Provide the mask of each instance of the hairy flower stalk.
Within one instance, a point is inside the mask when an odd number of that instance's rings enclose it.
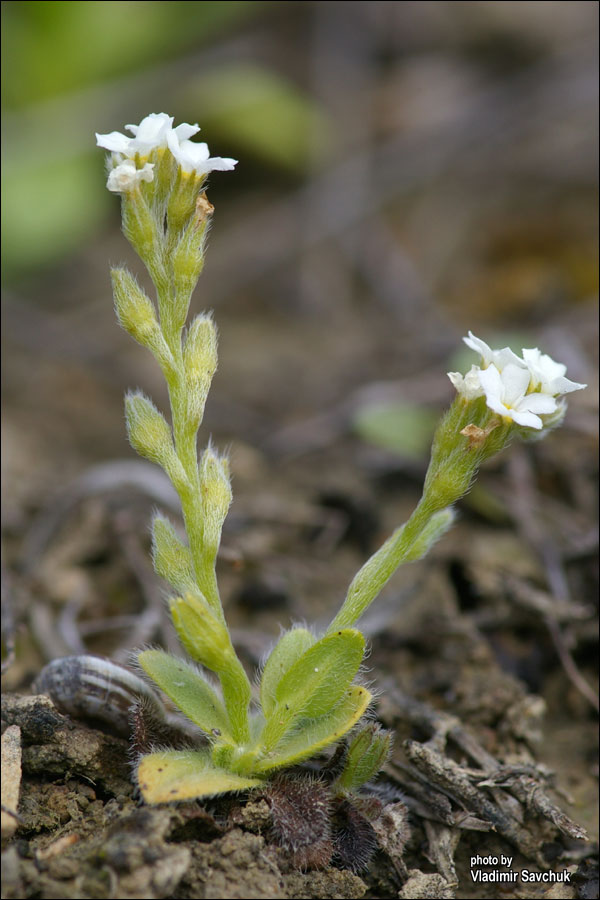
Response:
[[[494,350],[470,333],[465,342],[482,357],[467,374],[448,373],[458,394],[436,431],[421,501],[408,521],[396,530],[355,576],[341,609],[323,636],[296,625],[284,633],[266,661],[260,677],[260,702],[252,703],[251,683],[234,649],[225,620],[216,578],[216,563],[223,525],[232,499],[228,460],[209,445],[198,458],[197,437],[217,360],[217,334],[211,315],[197,314],[186,329],[191,298],[203,266],[205,238],[213,210],[203,190],[208,172],[233,170],[236,160],[210,156],[207,145],[189,140],[200,130],[196,124],[173,127],[173,119],[164,113],[148,115],[139,125],[125,126],[132,136],[117,132],[97,136],[97,144],[110,152],[107,189],[121,195],[123,231],[148,271],[156,289],[156,305],[124,267],[111,271],[116,313],[122,327],[155,356],[168,386],[171,422],[140,391],[127,393],[125,403],[128,437],[136,452],[162,466],[180,496],[187,542],[181,540],[171,522],[157,514],[152,525],[154,568],[175,591],[168,600],[172,621],[186,653],[200,668],[161,650],[145,650],[137,655],[142,669],[207,738],[200,749],[154,751],[140,756],[136,775],[144,799],[151,803],[187,799],[260,786],[273,773],[306,759],[343,738],[361,719],[373,697],[356,679],[365,653],[365,639],[355,625],[400,564],[421,558],[453,523],[453,505],[468,491],[481,463],[505,447],[515,435],[524,439],[542,435],[560,423],[565,411],[564,395],[585,386],[566,379],[566,368],[534,349],[525,349],[521,358],[508,349]],[[390,749],[390,736],[371,725],[358,727],[348,746],[345,765],[331,788],[339,797],[356,790],[379,771]],[[218,686],[204,672],[216,675]]]

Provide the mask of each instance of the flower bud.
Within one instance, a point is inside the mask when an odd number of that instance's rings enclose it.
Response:
[[[142,345],[150,349],[163,369],[171,372],[174,368],[174,360],[162,333],[153,304],[131,274],[125,268],[116,268],[111,270],[111,275],[116,313],[120,324],[130,335]]]
[[[451,372],[447,374],[458,394],[468,401],[482,397],[484,392],[479,379],[480,371],[478,366],[472,365],[470,371],[463,376],[460,372]]]
[[[146,194],[156,206],[163,208],[170,193],[174,178],[176,169],[176,164],[170,152],[164,147],[153,148],[150,157],[155,164],[154,171],[154,180],[146,189]]]
[[[192,658],[210,670],[218,674],[223,693],[223,697],[231,725],[233,738],[240,744],[248,742],[250,738],[248,727],[247,710],[251,697],[251,687],[243,667],[234,651],[226,625],[215,617],[202,596],[187,592],[184,597],[170,599],[170,610],[174,626],[183,645]]]
[[[226,457],[218,457],[210,447],[203,452],[200,463],[200,476],[203,512],[203,542],[205,555],[214,562],[220,542],[222,527],[232,499],[228,461]]]
[[[195,428],[199,427],[203,417],[205,404],[212,380],[217,367],[217,335],[214,323],[210,315],[203,314],[196,317],[188,331],[184,347],[184,361],[186,378],[188,390],[188,414],[194,424]]]
[[[131,274],[125,268],[113,268],[111,274],[116,313],[122,327],[141,344],[146,345],[159,328],[158,322],[153,304]]]
[[[165,280],[164,279],[160,248],[161,247],[156,220],[151,209],[141,191],[137,190],[123,195],[122,210],[122,221],[124,234],[148,268],[156,284]]]
[[[183,544],[170,521],[157,513],[154,518],[152,524],[152,549],[153,563],[155,571],[177,589],[182,591],[187,590],[194,584],[193,565],[189,548]]]
[[[137,169],[134,161],[128,159],[121,162],[110,170],[107,181],[107,186],[108,190],[114,193],[128,194],[139,189],[142,182],[151,183],[154,178],[154,164],[146,163],[142,168]]]
[[[234,655],[226,626],[215,617],[204,600],[187,592],[184,597],[172,598],[169,603],[174,626],[181,641],[192,658],[216,673],[229,669]]]
[[[172,268],[174,279],[175,294],[172,305],[171,316],[174,328],[181,329],[185,323],[188,313],[191,296],[195,288],[204,264],[203,246],[208,223],[206,219],[203,224],[198,225],[195,217],[184,230],[171,255]]]
[[[189,222],[194,210],[201,183],[193,173],[184,173],[179,168],[176,178],[175,183],[170,195],[167,210],[167,221],[169,229],[173,234],[182,231]]]
[[[182,466],[174,451],[171,429],[163,416],[149,399],[140,392],[129,392],[125,398],[125,406],[126,420],[129,440],[133,448],[142,456],[161,465],[167,473],[178,491],[184,490],[189,486]]]

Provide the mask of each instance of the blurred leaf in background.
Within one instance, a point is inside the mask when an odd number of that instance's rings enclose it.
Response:
[[[3,54],[6,78],[3,89],[3,102],[9,108],[16,109],[95,84],[171,57],[208,40],[239,21],[253,15],[263,4],[246,0],[194,3],[171,1],[167,2],[69,2],[37,2],[9,2],[4,4]]]
[[[439,416],[438,411],[424,407],[399,402],[389,404],[367,405],[358,410],[354,419],[354,428],[361,437],[378,447],[398,454],[402,457],[414,460],[422,460],[426,457]]]
[[[310,147],[311,135],[317,130],[327,138],[332,137],[327,132],[327,122],[310,98],[276,72],[256,65],[232,65],[211,75],[191,80],[181,99],[188,109],[201,109],[203,124],[208,132],[230,137],[236,144],[270,164],[280,166],[293,172],[302,172],[306,168]]]

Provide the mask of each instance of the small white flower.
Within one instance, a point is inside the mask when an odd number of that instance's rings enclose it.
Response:
[[[541,415],[554,414],[559,406],[554,398],[547,393],[527,393],[530,382],[530,374],[529,369],[508,362],[501,372],[492,362],[488,367],[480,372],[479,378],[485,394],[487,406],[505,419],[509,419],[520,425],[540,430],[544,425]]]
[[[473,400],[483,396],[484,392],[480,379],[480,367],[472,365],[471,369],[464,376],[458,372],[453,372],[447,373],[450,380],[459,394],[467,400]]]
[[[149,182],[153,181],[154,175],[153,171],[154,164],[146,163],[141,169],[137,169],[134,161],[130,159],[125,159],[110,171],[107,182],[107,186],[108,190],[116,193],[126,193],[131,191],[138,187],[141,182]]]
[[[210,157],[209,149],[207,143],[195,143],[186,138],[182,140],[181,133],[176,129],[169,132],[167,136],[167,142],[170,150],[183,172],[189,174],[193,172],[197,175],[205,175],[215,170],[220,171],[232,171],[237,163],[237,160],[230,158]]]
[[[484,369],[493,364],[501,373],[506,365],[510,364],[522,367],[525,367],[525,363],[508,347],[498,350],[493,350],[482,340],[478,338],[469,330],[468,337],[462,338],[468,347],[481,355]]]
[[[541,353],[538,348],[523,349],[523,358],[528,367],[531,378],[530,389],[554,396],[561,395],[585,388],[587,385],[574,382],[564,377],[566,372],[566,365],[555,362],[550,356]]]
[[[97,145],[112,152],[131,158],[138,154],[143,157],[147,156],[155,149],[166,147],[169,135],[176,134],[178,140],[184,141],[197,133],[200,129],[198,125],[182,124],[173,129],[174,118],[164,113],[147,115],[138,125],[129,124],[124,127],[133,134],[133,138],[116,131],[108,134],[96,134]]]

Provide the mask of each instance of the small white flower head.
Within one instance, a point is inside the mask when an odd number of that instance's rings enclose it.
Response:
[[[525,367],[525,363],[508,347],[498,350],[493,350],[482,340],[478,338],[470,330],[468,336],[462,339],[468,347],[481,355],[484,370],[492,364],[501,372],[506,365],[510,364],[518,366]]]
[[[486,399],[487,406],[505,419],[511,420],[519,425],[541,430],[545,422],[539,417],[556,413],[559,407],[554,397],[544,393],[527,393],[530,382],[530,371],[522,365],[506,364],[501,372],[492,362],[487,368],[481,370],[479,377]]]
[[[449,372],[448,376],[458,393],[467,401],[476,399],[484,394],[480,379],[480,373],[481,371],[479,366],[472,365],[471,369],[464,376],[458,372]]]
[[[167,136],[167,143],[170,150],[184,174],[190,174],[194,173],[198,176],[206,175],[212,171],[232,171],[238,161],[231,158],[211,157],[207,143],[195,143],[186,138],[183,139],[177,128],[169,132]]]
[[[108,134],[96,134],[97,145],[114,153],[118,153],[132,159],[137,153],[142,157],[149,156],[153,150],[166,147],[169,135],[176,133],[178,140],[185,141],[197,133],[200,129],[198,125],[182,124],[173,129],[174,118],[164,113],[154,114],[147,115],[138,125],[129,124],[124,127],[132,133],[133,137],[115,131]]]
[[[538,348],[523,349],[523,358],[529,370],[531,379],[530,390],[535,390],[553,396],[561,395],[585,388],[587,385],[574,382],[565,377],[566,369],[565,365],[554,361],[550,356],[541,353]]]
[[[137,169],[134,161],[130,159],[125,159],[110,171],[106,185],[109,191],[117,193],[128,193],[137,188],[143,182],[152,182],[154,177],[154,164],[146,163],[141,169]]]

